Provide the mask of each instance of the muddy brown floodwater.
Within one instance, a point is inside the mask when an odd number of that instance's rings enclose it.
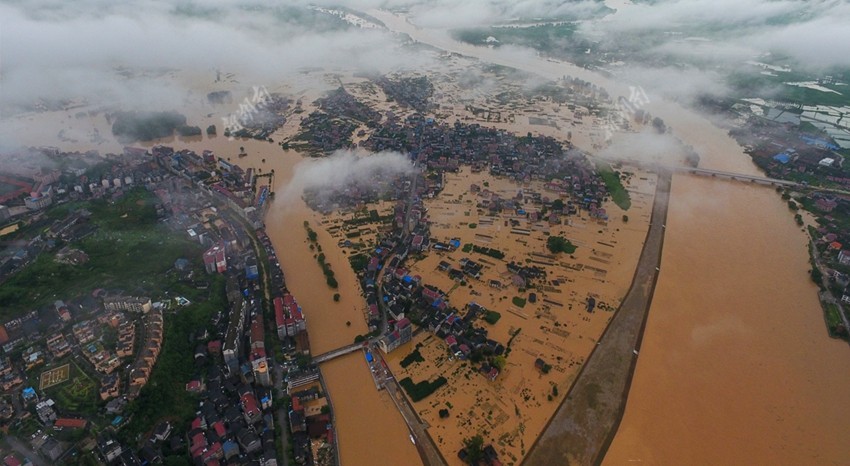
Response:
[[[368,333],[363,313],[365,304],[354,274],[345,256],[337,246],[335,241],[321,226],[321,218],[310,210],[300,198],[285,198],[278,196],[266,217],[266,227],[282,266],[288,287],[303,308],[307,323],[312,354],[317,355],[352,343],[356,335]],[[419,455],[408,437],[408,428],[386,393],[377,391],[362,353],[356,353],[324,363],[321,368],[334,408],[341,463],[346,466],[385,464],[413,465],[422,464]],[[307,241],[307,232],[302,224],[306,219],[314,231],[339,284],[337,291],[330,289]],[[294,166],[299,163],[312,163],[309,159],[302,160],[295,154],[282,155],[277,147],[273,163],[279,193],[292,176]],[[342,295],[339,303],[333,300],[334,292]]]
[[[776,193],[769,188],[703,178],[676,176],[673,181],[661,269],[624,417],[618,433],[605,458],[605,465],[642,463],[653,464],[848,464],[847,438],[850,433],[850,352],[846,343],[828,338],[817,298],[817,287],[807,279],[807,242]]]

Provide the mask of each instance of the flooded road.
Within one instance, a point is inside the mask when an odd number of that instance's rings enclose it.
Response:
[[[357,335],[369,332],[363,316],[365,302],[347,258],[336,245],[336,241],[321,227],[320,217],[310,210],[299,197],[277,196],[266,217],[266,228],[281,262],[288,288],[302,307],[306,318],[312,355],[317,355],[352,343]],[[321,370],[333,404],[342,466],[383,464],[416,465],[422,461],[408,437],[409,432],[401,416],[386,393],[377,391],[362,353],[358,352],[322,364]],[[251,166],[262,167],[266,170],[275,169],[277,192],[281,193],[289,182],[298,164],[312,162],[293,152],[282,152],[278,146],[266,143],[248,144],[254,141],[241,141],[249,155],[237,162],[245,168]],[[309,249],[304,221],[308,221],[314,231],[339,284],[336,290],[329,288],[315,256],[317,252]],[[339,303],[332,300],[335,293],[341,294]]]
[[[850,350],[846,344],[828,338],[814,285],[807,279],[808,259],[805,234],[796,226],[785,204],[772,188],[678,175],[673,180],[661,271],[622,425],[607,455],[605,464],[846,464],[846,439],[850,431]],[[751,174],[759,172],[733,139],[705,118],[676,104],[654,98],[646,108],[669,123],[674,135],[700,152],[700,167]],[[392,29],[405,32],[418,41],[499,64],[515,67],[554,79],[567,74],[607,88],[612,95],[628,95],[625,83],[616,83],[591,71],[538,57],[460,44],[439,31],[422,30],[391,14],[370,11]]]
[[[325,363],[321,366],[322,372],[332,399],[338,422],[340,454],[342,466],[361,465],[365,466],[384,465],[396,465],[413,466],[422,464],[419,454],[409,438],[409,430],[401,415],[385,391],[377,391],[362,352],[358,351],[349,355]]]

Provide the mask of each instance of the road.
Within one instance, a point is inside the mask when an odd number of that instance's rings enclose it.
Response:
[[[586,465],[600,463],[616,432],[623,415],[629,388],[637,359],[644,327],[659,273],[671,179],[670,172],[661,172],[658,178],[650,226],[631,286],[621,305],[559,408],[529,452],[522,464],[529,466],[555,464],[561,465],[576,464]]]
[[[276,414],[278,426],[277,427],[280,433],[282,441],[282,456],[280,464],[285,465],[289,465],[288,454],[288,443],[289,439],[288,430],[288,414],[285,407],[277,410]],[[276,390],[275,397],[281,397],[287,392],[283,386],[283,367],[276,361],[271,364],[274,375],[273,384]]]
[[[402,248],[406,248],[409,231],[409,222],[412,208],[416,198],[416,191],[420,173],[416,170],[413,174],[409,193],[405,208],[405,217],[403,222],[401,239],[395,248],[386,256],[387,260],[382,265],[381,269],[376,278],[376,282],[378,299],[378,304],[381,310],[381,335],[387,334],[388,328],[388,312],[384,306],[383,295],[383,278],[385,271],[385,264]]]
[[[410,431],[411,436],[414,438],[416,447],[425,466],[444,466],[448,464],[427,431],[429,425],[421,421],[411,404],[404,395],[394,376],[390,375],[383,380],[383,386],[398,409]]]
[[[828,303],[835,304],[838,308],[840,316],[846,329],[850,330],[850,322],[847,317],[844,307],[840,300],[836,299],[832,292],[829,289],[828,275],[826,267],[824,267],[820,260],[820,256],[815,246],[814,238],[810,238],[809,246],[810,248],[810,254],[814,261],[814,265],[821,273],[821,282],[822,290],[819,294],[820,301]]]
[[[277,409],[276,415],[277,417],[278,427],[282,441],[282,458],[280,458],[280,464],[285,465],[289,465],[288,452],[288,443],[289,439],[288,430],[288,414],[285,408]]]

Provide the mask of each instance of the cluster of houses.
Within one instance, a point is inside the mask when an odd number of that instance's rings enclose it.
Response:
[[[350,120],[356,120],[373,127],[381,118],[381,114],[360,102],[343,88],[339,87],[316,101],[319,110],[313,112],[306,118],[301,121],[301,133],[296,139],[304,140],[312,147],[320,151],[328,152],[347,147],[351,144],[352,133],[359,126]]]
[[[145,341],[141,348],[140,354],[131,368],[128,378],[129,382],[128,398],[133,399],[139,395],[141,389],[148,381],[161,351],[163,338],[163,317],[160,309],[153,309],[146,314],[143,320]]]
[[[260,247],[264,248],[268,261],[265,268],[268,274],[274,320],[265,319],[263,313],[264,291],[259,283],[257,260],[254,251],[239,242],[239,224],[229,221],[233,234],[225,238],[219,234],[205,256],[218,256],[215,267],[207,272],[225,274],[228,306],[215,338],[206,345],[199,345],[195,352],[197,374],[185,389],[201,396],[197,416],[188,428],[189,453],[195,464],[257,464],[268,466],[279,464],[273,440],[282,433],[276,431],[272,409],[273,368],[266,337],[266,329],[273,328],[285,357],[309,353],[305,316],[293,295],[287,290],[280,264],[269,238],[261,227],[254,232]],[[313,454],[310,439],[320,435],[333,441],[329,410],[321,409],[321,421],[313,425],[312,411],[302,411],[301,406],[314,406],[305,396],[293,396],[293,408],[289,413],[297,420],[298,412],[304,416],[304,430],[300,430],[301,423],[295,422],[292,437],[295,459],[300,464],[310,462]],[[299,384],[291,372],[289,386],[291,395]],[[226,213],[221,209],[218,214],[226,221]],[[309,379],[316,383],[318,376]]]
[[[292,435],[294,461],[298,464],[311,464],[313,456],[311,449],[311,439],[324,439],[323,445],[332,445],[334,441],[334,432],[331,418],[329,401],[322,391],[319,381],[314,381],[305,386],[290,389],[289,394],[291,401],[291,408],[288,412],[289,428]]]
[[[593,200],[600,206],[607,193],[604,183],[583,155],[573,151],[554,138],[543,136],[519,136],[504,130],[457,122],[452,124],[436,122],[419,114],[413,114],[402,121],[397,118],[388,118],[360,145],[372,151],[394,150],[410,154],[417,163],[437,172],[457,171],[462,164],[470,165],[479,172],[485,165],[493,175],[509,177],[519,182],[535,180],[562,180],[569,181],[558,186],[577,198]]]
[[[426,76],[404,76],[391,79],[386,76],[381,76],[373,81],[384,91],[388,98],[404,106],[409,107],[419,112],[426,112],[434,106],[430,99],[434,92],[434,86]]]
[[[217,364],[221,362],[217,357],[202,376],[203,381],[193,380],[185,388],[201,396],[196,416],[187,428],[188,450],[194,464],[208,465],[231,464],[257,464],[268,466],[277,465],[275,445],[275,427],[272,410],[273,395],[271,388],[261,384],[262,380],[251,380],[236,374],[230,376]]]
[[[156,191],[164,206],[178,216],[192,210],[198,199],[198,195],[207,200],[214,194],[217,200],[222,201],[235,212],[257,227],[261,226],[264,209],[268,206],[267,199],[272,194],[265,185],[257,189],[258,178],[264,176],[273,177],[273,172],[263,175],[256,172],[251,168],[244,170],[236,164],[215,155],[212,151],[206,150],[200,155],[189,149],[176,151],[168,146],[159,145],[151,148],[150,152],[156,164],[201,189],[206,195],[199,193],[188,199],[175,193],[181,193],[165,186]]]
[[[58,299],[51,308],[56,313],[36,311],[0,325],[0,339],[4,344],[7,356],[0,360],[0,389],[7,391],[22,387],[26,379],[25,374],[49,362],[59,364],[72,354],[81,355],[80,363],[88,363],[84,367],[93,377],[102,377],[101,400],[123,396],[120,376],[113,373],[121,367],[122,361],[135,355],[136,320],[128,316],[127,312],[144,313],[153,309],[149,298],[118,296],[105,296],[100,303],[88,297],[74,299],[70,305]],[[149,375],[162,344],[162,317],[158,310],[153,310],[145,316],[146,338],[145,352],[135,364]],[[113,349],[102,340],[105,328],[112,328],[118,335]],[[16,364],[8,355],[18,346],[26,342],[30,343],[20,354],[20,363]],[[44,338],[38,330],[46,324],[49,332]],[[132,396],[134,378],[131,371],[128,382]],[[145,382],[147,378],[139,378],[137,390]],[[78,321],[84,314],[89,314],[91,318]]]
[[[256,233],[257,238],[264,250],[268,259],[268,266],[270,278],[272,301],[276,333],[284,348],[292,354],[310,354],[310,348],[306,325],[306,320],[301,307],[297,303],[295,297],[286,289],[284,277],[278,258],[269,238],[263,229],[258,229]]]
[[[24,384],[25,380],[22,370],[21,371],[13,365],[8,356],[0,358],[0,390],[7,392]]]
[[[429,225],[425,217],[425,209],[420,200],[416,198],[409,205],[410,212],[405,212],[405,202],[397,203],[395,213],[396,217],[394,235],[383,239],[369,258],[367,267],[360,275],[361,284],[364,289],[372,321],[380,320],[380,306],[386,310],[389,326],[387,333],[378,341],[378,345],[386,354],[412,340],[414,322],[444,340],[452,356],[462,359],[472,359],[476,362],[484,361],[483,355],[499,356],[503,354],[505,349],[503,345],[487,337],[487,329],[473,325],[486,310],[471,302],[463,318],[449,304],[446,294],[437,288],[423,283],[420,276],[410,274],[404,264],[409,254],[426,250],[430,248],[455,251],[460,245],[460,239],[452,239],[445,243],[431,242]],[[456,273],[459,278],[479,279],[483,265],[464,257],[458,270],[445,263],[444,271]],[[480,368],[484,376],[492,380],[498,376],[499,369],[485,361]]]
[[[188,427],[188,451],[195,464],[214,465],[258,464],[268,466],[279,464],[275,448],[276,429],[273,415],[272,368],[266,346],[264,319],[261,304],[262,290],[252,288],[248,275],[233,267],[227,269],[228,324],[218,336],[224,338],[213,340],[195,349],[195,361],[199,372],[186,386],[186,390],[200,395],[197,415]],[[275,306],[283,312],[284,302],[297,311],[298,323],[291,317],[294,336],[306,333],[300,310],[291,295],[281,288],[271,290],[276,293]],[[277,327],[282,344],[287,336],[285,318],[283,325]],[[278,265],[271,273],[278,278],[272,282],[283,284],[283,277]],[[276,258],[270,255],[270,264],[277,264]],[[263,232],[259,237],[267,239]]]
[[[34,181],[27,195],[23,200],[23,206],[32,211],[42,210],[60,200],[96,199],[105,198],[114,200],[122,197],[128,188],[150,181],[143,167],[145,160],[137,157],[138,151],[145,152],[141,149],[125,148],[122,154],[107,154],[106,159],[115,162],[110,169],[100,173],[96,179],[86,175],[87,169],[103,161],[97,151],[66,153],[52,147],[28,148],[22,153],[5,155],[13,158],[30,156],[32,160],[41,161],[45,157],[55,160],[63,160],[64,171],[54,170],[46,170],[42,167],[32,167],[30,161],[24,161],[20,164],[8,164],[4,170],[17,172],[17,176],[23,176]],[[2,202],[13,201],[7,198]]]
[[[205,464],[276,464],[274,445],[274,424],[271,414],[272,363],[266,353],[257,257],[251,248],[250,235],[234,215],[255,223],[261,217],[252,210],[262,200],[248,194],[254,186],[253,170],[245,171],[205,151],[200,163],[192,154],[158,146],[150,158],[146,150],[126,148],[124,158],[131,156],[134,176],[159,198],[158,211],[170,214],[168,222],[212,250],[213,266],[209,272],[226,274],[229,306],[215,318],[219,334],[194,355],[199,368],[198,376],[185,388],[202,396],[198,417],[192,423],[188,455]],[[92,376],[100,373],[100,398],[108,403],[106,412],[118,415],[147,382],[159,356],[163,339],[163,318],[160,306],[147,298],[97,292],[66,302],[57,301],[50,311],[38,310],[0,325],[0,341],[7,355],[19,345],[43,338],[40,332],[49,327],[46,343],[48,353],[33,345],[25,350],[19,363],[7,357],[0,359],[0,382],[9,391],[25,384],[24,370],[45,362],[51,353],[53,361],[78,352],[80,367]],[[279,263],[263,230],[257,232],[270,259],[272,280],[279,288],[271,291],[283,301],[285,344],[294,351],[309,352],[303,313],[285,289]],[[107,436],[98,439],[98,452],[107,464],[150,464],[158,457],[157,432],[140,451]],[[50,226],[48,237],[73,242],[89,231],[88,212],[78,211]],[[186,168],[198,163],[215,166],[220,177],[204,190],[184,191],[184,187],[205,177]],[[175,269],[194,281],[199,288],[208,286],[193,273],[189,260],[177,259]],[[65,411],[63,407],[43,401],[41,410],[47,418]],[[104,330],[111,327],[116,335],[114,352],[104,344]],[[135,357],[125,371],[118,372],[122,359]],[[22,392],[37,401],[38,393],[29,387]],[[15,407],[9,404],[8,414],[7,419],[14,419]],[[68,445],[49,450],[61,453]],[[72,421],[62,428],[78,428]],[[76,260],[73,251],[68,251],[69,260]],[[111,179],[110,189],[119,185]],[[228,408],[235,406],[238,416]],[[207,365],[206,358],[216,362]]]
[[[251,138],[261,140],[268,140],[272,142],[269,136],[285,124],[287,120],[285,116],[291,105],[291,100],[278,94],[270,94],[261,88],[255,88],[255,93],[251,99],[245,99],[240,105],[240,111],[233,115],[226,123],[227,125],[224,130],[225,136],[240,138]],[[213,133],[216,127],[212,126]]]
[[[406,177],[397,173],[387,173],[375,172],[366,184],[360,179],[352,178],[340,184],[332,186],[309,187],[304,190],[303,198],[310,208],[319,212],[328,213],[341,208],[350,208],[357,209],[380,200],[390,200],[397,199],[406,192],[409,181]]]

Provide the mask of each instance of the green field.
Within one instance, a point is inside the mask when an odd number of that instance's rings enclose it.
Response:
[[[613,202],[619,207],[624,210],[628,210],[631,205],[629,194],[626,190],[621,181],[619,172],[615,171],[608,165],[600,164],[597,168],[599,174],[602,178],[610,195]]]
[[[822,85],[837,92],[824,92],[819,90],[785,84],[789,82],[802,82],[815,81],[815,75],[793,71],[789,72],[776,72],[777,76],[766,75],[761,73],[761,68],[752,67],[734,71],[727,77],[727,83],[734,90],[736,98],[749,98],[770,96],[771,100],[806,105],[842,106],[850,105],[850,94],[841,86],[826,84]]]
[[[846,334],[839,334],[837,330],[843,323],[840,314],[841,311],[837,305],[833,303],[823,303],[822,305],[827,326],[830,336],[847,339]]]
[[[208,295],[181,310],[176,314],[165,315],[164,344],[161,355],[155,365],[149,381],[142,389],[139,397],[129,406],[126,414],[131,419],[121,433],[131,440],[136,435],[148,431],[162,418],[174,419],[176,425],[182,425],[189,422],[194,415],[197,404],[196,396],[186,391],[185,386],[196,372],[192,355],[195,347],[195,341],[188,340],[190,335],[205,327],[211,327],[211,319],[214,314],[227,306],[224,288],[224,278],[220,275],[214,275],[214,282],[207,291]]]
[[[417,383],[414,383],[410,377],[406,377],[398,382],[408,395],[415,402],[419,401],[427,397],[447,382],[447,378],[440,376],[433,381],[424,380]]]
[[[39,388],[43,390],[62,383],[70,379],[70,365],[66,363],[65,365],[43,371],[40,378]]]
[[[93,234],[71,245],[84,251],[89,257],[89,262],[76,266],[57,263],[52,253],[44,252],[32,263],[8,279],[0,289],[0,318],[9,318],[29,309],[50,303],[57,299],[91,292],[95,288],[109,287],[139,289],[152,294],[179,287],[177,275],[167,273],[177,258],[184,257],[199,263],[201,250],[199,245],[157,223],[152,194],[142,190],[128,193],[119,203],[94,202],[81,205],[92,212],[91,222],[99,227]]]
[[[98,391],[99,383],[91,378],[74,363],[69,363],[70,372],[68,382],[53,386],[43,391],[54,400],[62,411],[72,413],[90,418],[96,415],[99,401]]]

